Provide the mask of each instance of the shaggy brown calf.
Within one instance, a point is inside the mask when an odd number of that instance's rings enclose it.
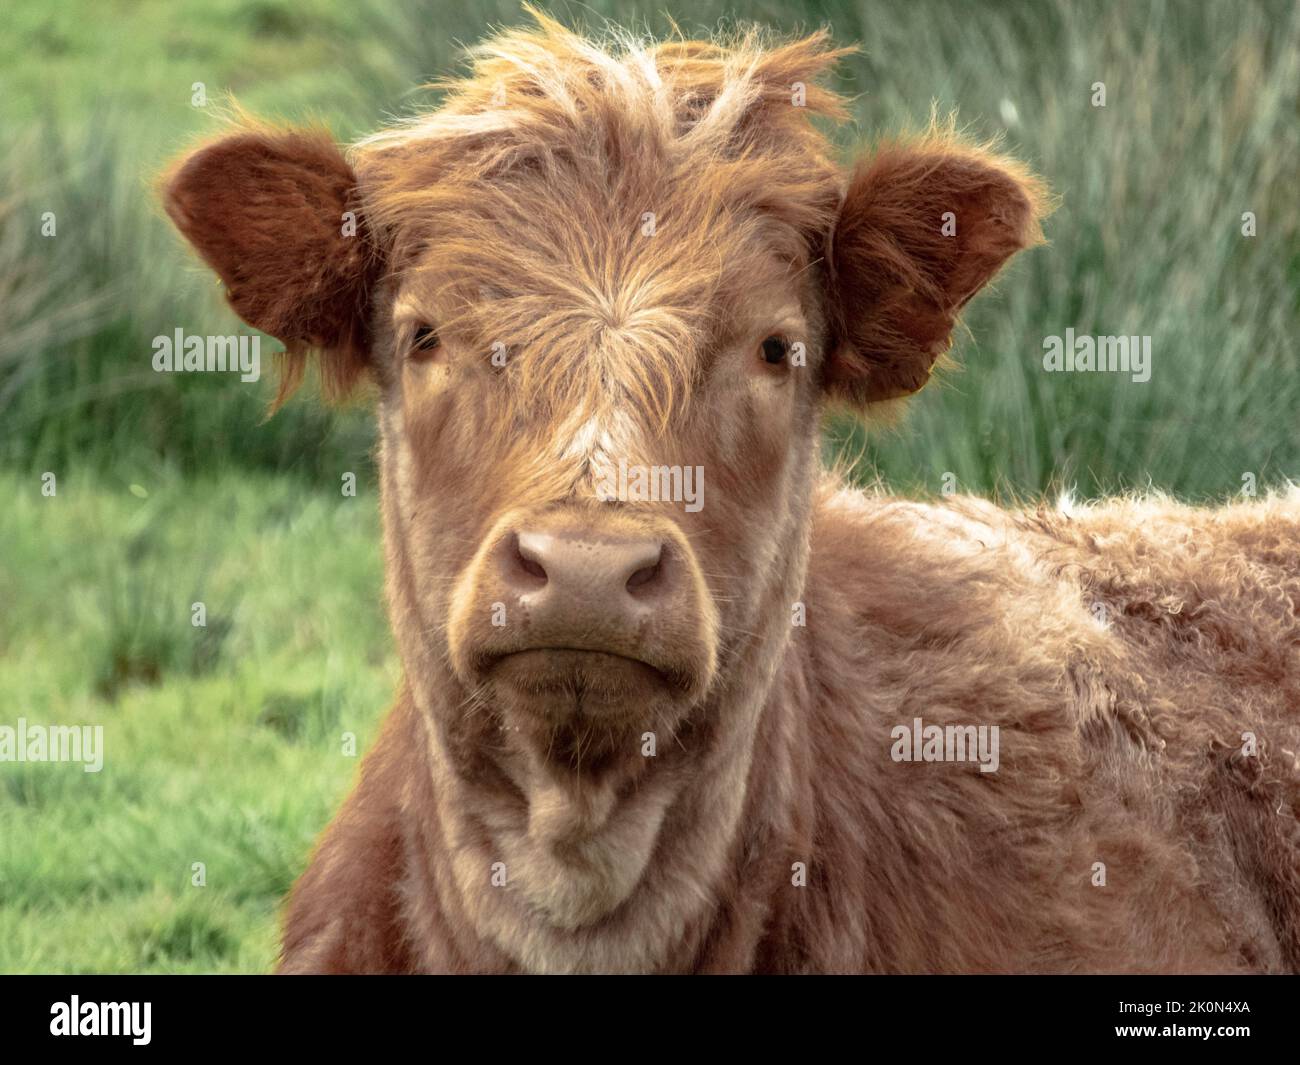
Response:
[[[545,21],[487,44],[439,111],[360,143],[346,161],[324,134],[245,127],[187,157],[166,181],[168,213],[225,282],[236,311],[298,353],[313,347],[334,393],[368,375],[377,386],[389,603],[406,679],[377,746],[291,897],[282,971],[1275,971],[1300,969],[1300,662],[1300,499],[1199,511],[1161,500],[1012,513],[970,498],[924,506],[841,487],[818,468],[819,413],[832,401],[864,408],[920,389],[948,344],[958,312],[1014,252],[1037,242],[1044,191],[1020,166],[942,133],[878,148],[842,172],[808,116],[843,113],[822,79],[837,55],[821,36],[768,48],[757,39],[600,47]]]

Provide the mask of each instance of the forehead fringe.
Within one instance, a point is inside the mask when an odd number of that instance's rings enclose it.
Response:
[[[364,139],[352,151],[370,220],[388,246],[395,270],[418,265],[439,297],[440,326],[532,348],[514,383],[563,405],[614,385],[661,425],[689,391],[693,343],[704,335],[730,275],[739,286],[771,271],[773,258],[797,271],[819,256],[841,194],[841,175],[811,117],[844,118],[844,99],[824,84],[835,62],[852,49],[832,48],[826,30],[786,43],[754,28],[706,41],[644,41],[612,28],[601,41],[586,38],[533,10],[536,26],[505,33],[471,50],[469,75],[436,84],[444,93],[443,106]],[[645,214],[657,216],[657,240],[640,239]]]

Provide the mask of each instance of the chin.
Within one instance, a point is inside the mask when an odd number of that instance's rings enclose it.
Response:
[[[594,773],[630,759],[642,760],[648,732],[652,734],[656,755],[666,754],[693,705],[677,672],[615,653],[561,648],[521,650],[497,657],[482,672],[478,683],[508,733],[524,741],[540,758],[554,767]]]

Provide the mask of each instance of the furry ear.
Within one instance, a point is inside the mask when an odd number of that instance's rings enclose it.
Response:
[[[1020,163],[959,142],[950,131],[934,131],[917,141],[888,144],[855,164],[831,241],[829,258],[836,339],[825,377],[830,392],[857,405],[898,398],[919,390],[928,380],[934,363],[949,346],[958,314],[967,301],[986,284],[1015,252],[1042,241],[1039,219],[1046,212],[1046,190]]]
[[[170,219],[224,282],[231,306],[247,323],[283,341],[289,354],[275,403],[277,408],[302,379],[307,349],[319,350],[322,385],[331,399],[347,394],[367,364],[366,318],[369,293],[380,271],[380,259],[360,211],[354,172],[326,131],[252,128],[232,133],[197,149],[180,160],[162,179],[162,199]]]

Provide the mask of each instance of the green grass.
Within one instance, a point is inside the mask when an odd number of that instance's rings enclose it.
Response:
[[[299,486],[289,479],[242,473],[212,478],[157,480],[71,477],[45,498],[36,477],[3,476],[0,533],[8,562],[0,578],[0,690],[6,694],[4,724],[100,724],[104,730],[104,766],[98,774],[70,764],[7,763],[0,767],[0,971],[264,970],[273,956],[275,906],[304,864],[311,842],[352,780],[358,759],[343,754],[343,734],[351,731],[363,752],[393,691],[398,674],[380,600],[380,557],[374,495],[362,478],[357,498]],[[206,887],[191,886],[193,862],[206,864]],[[206,605],[206,628],[191,625],[194,602]]]
[[[237,327],[211,280],[166,227],[149,188],[163,162],[207,129],[227,91],[252,110],[289,119],[320,117],[349,139],[429,98],[412,87],[456,65],[460,45],[519,18],[518,4],[245,0],[18,0],[0,12],[0,498],[0,722],[102,723],[107,757],[99,775],[64,765],[0,765],[0,971],[263,971],[275,954],[275,908],[357,769],[340,736],[353,731],[364,751],[398,676],[382,611],[369,421],[363,409],[333,412],[304,399],[263,423],[271,386],[151,372],[152,337],[165,332],[228,333]],[[844,147],[956,108],[974,136],[997,136],[1046,176],[1062,204],[1046,228],[1050,244],[1023,257],[972,308],[954,353],[962,369],[917,396],[899,427],[870,434],[838,421],[826,447],[861,456],[860,474],[911,492],[936,493],[949,473],[962,490],[1030,496],[1067,484],[1086,494],[1151,484],[1192,500],[1229,496],[1250,472],[1262,486],[1300,475],[1300,372],[1294,350],[1300,326],[1300,9],[1285,0],[1158,3],[777,0],[673,5],[602,0],[552,9],[593,26],[604,16],[662,33],[666,6],[692,34],[731,14],[790,31],[829,22],[839,40],[861,42],[864,54],[844,64],[840,88],[855,95],[856,126],[839,132]],[[1042,338],[1072,327],[1081,334],[1151,334],[1152,381],[1041,372]],[[338,493],[341,473],[356,470],[362,490],[355,500]],[[1241,236],[1241,212],[1257,214],[1258,236]],[[1107,84],[1107,107],[1089,105],[1093,82]],[[206,864],[207,887],[191,887],[192,862]],[[40,495],[43,472],[57,474],[58,495]],[[193,83],[205,83],[209,107],[191,106]],[[190,625],[193,602],[206,604],[207,627]],[[57,236],[41,236],[43,214],[55,213]]]

